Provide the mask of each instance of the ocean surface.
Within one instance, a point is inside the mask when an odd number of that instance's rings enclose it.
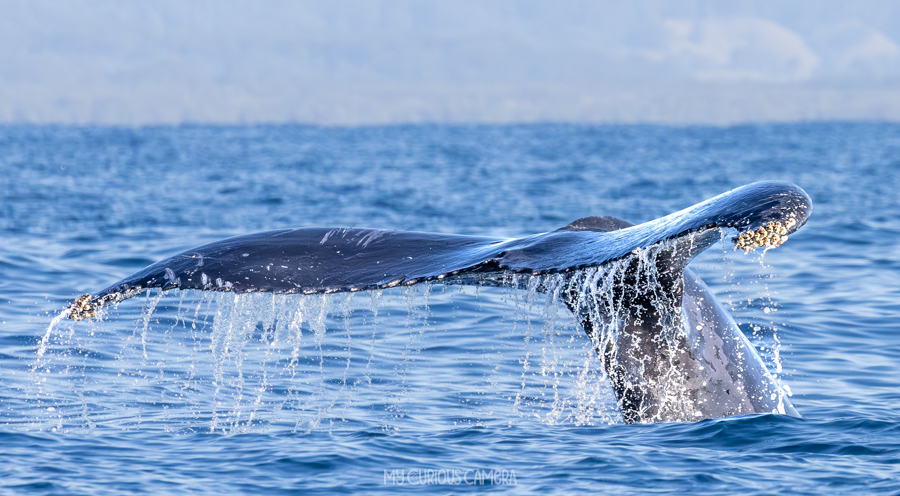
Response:
[[[710,494],[900,494],[900,133],[900,125],[825,123],[720,127],[530,125],[526,126],[405,126],[342,128],[292,126],[104,128],[100,127],[0,126],[0,491],[4,494],[383,494],[473,492],[635,494],[664,492]],[[553,230],[586,215],[613,215],[639,224],[759,180],[788,180],[807,190],[815,206],[809,222],[778,249],[745,254],[724,243],[713,247],[692,264],[754,342],[804,418],[766,414],[677,423],[625,425],[587,338],[564,307],[522,290],[433,285],[361,293],[303,296],[157,291],[114,305],[97,320],[51,322],[76,296],[97,291],[160,259],[232,235],[289,227],[366,227],[511,237]]]

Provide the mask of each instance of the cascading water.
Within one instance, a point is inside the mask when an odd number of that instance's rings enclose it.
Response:
[[[81,324],[55,318],[43,338],[31,371],[33,412],[26,422],[30,428],[71,429],[160,427],[170,431],[210,431],[232,433],[284,429],[304,431],[339,428],[340,424],[372,426],[393,433],[409,423],[508,425],[532,419],[551,424],[593,424],[618,422],[623,401],[640,401],[641,421],[692,420],[703,414],[703,399],[692,393],[696,376],[687,364],[696,352],[698,334],[687,325],[694,320],[661,286],[656,257],[671,247],[663,243],[612,263],[567,274],[530,275],[506,274],[501,280],[484,278],[475,287],[433,284],[358,293],[303,295],[209,293],[190,291],[147,293],[140,315],[127,303],[94,321]],[[653,318],[658,321],[660,332],[652,336],[637,335],[626,326]],[[578,326],[586,316],[595,324],[588,337]],[[635,297],[644,298],[650,305],[636,310]],[[615,385],[625,385],[628,394],[614,394]],[[777,358],[777,341],[766,348]],[[641,315],[650,307],[655,315]]]
[[[544,279],[535,276],[528,290],[426,285],[392,290],[330,295],[287,295],[149,291],[139,315],[127,303],[88,323],[54,322],[31,369],[33,411],[26,422],[30,429],[81,429],[102,426],[126,429],[158,426],[171,431],[213,431],[231,433],[273,429],[310,430],[334,428],[341,423],[377,426],[390,432],[402,428],[405,422],[451,422],[455,424],[511,424],[527,418],[550,423],[603,423],[616,420],[617,413],[588,342],[556,295],[536,291]],[[437,382],[444,386],[425,407],[409,400],[411,390],[418,399]],[[429,369],[446,375],[439,381],[431,380]],[[518,303],[508,306],[502,300],[511,294]],[[431,309],[450,318],[434,320]],[[448,407],[444,412],[433,411],[438,404]]]

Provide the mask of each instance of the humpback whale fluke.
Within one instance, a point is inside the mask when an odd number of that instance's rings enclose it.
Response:
[[[735,248],[777,247],[807,221],[813,204],[802,188],[783,182],[757,182],[733,190],[673,214],[637,226],[613,217],[587,217],[555,231],[512,239],[371,229],[339,228],[286,229],[239,236],[201,246],[156,263],[95,294],[81,296],[65,311],[75,321],[92,317],[106,304],[119,302],[154,288],[215,291],[295,293],[307,294],[362,291],[440,280],[444,283],[510,285],[523,276],[558,275],[540,286],[543,291],[559,291],[595,344],[627,422],[687,420],[746,413],[775,412],[797,414],[753,348],[704,284],[686,266],[693,258],[733,229]]]

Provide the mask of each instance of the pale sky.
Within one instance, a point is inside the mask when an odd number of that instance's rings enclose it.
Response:
[[[389,123],[638,122],[727,124],[741,122],[828,120],[900,120],[900,2],[892,1],[582,1],[469,0],[435,1],[402,0],[292,1],[26,1],[0,0],[0,123],[153,124],[202,123],[303,123],[348,125]]]

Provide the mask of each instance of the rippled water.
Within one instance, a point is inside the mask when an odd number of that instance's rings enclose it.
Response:
[[[900,386],[900,304],[900,125],[836,123],[722,128],[627,126],[379,127],[352,129],[299,127],[175,127],[151,128],[1,127],[0,145],[0,489],[17,494],[432,492],[443,493],[462,487],[530,493],[601,492],[805,493],[896,493],[900,488]],[[512,236],[552,230],[587,215],[612,215],[636,222],[651,220],[744,184],[765,179],[788,180],[804,188],[815,202],[812,217],[785,245],[762,256],[715,246],[692,265],[719,296],[793,394],[792,401],[805,418],[759,415],[685,423],[624,425],[583,333],[565,308],[526,290],[433,285],[355,294],[288,296],[156,292],[121,303],[98,321],[63,322],[47,334],[52,318],[77,295],[96,291],[163,257],[228,236],[283,227],[346,226]]]

